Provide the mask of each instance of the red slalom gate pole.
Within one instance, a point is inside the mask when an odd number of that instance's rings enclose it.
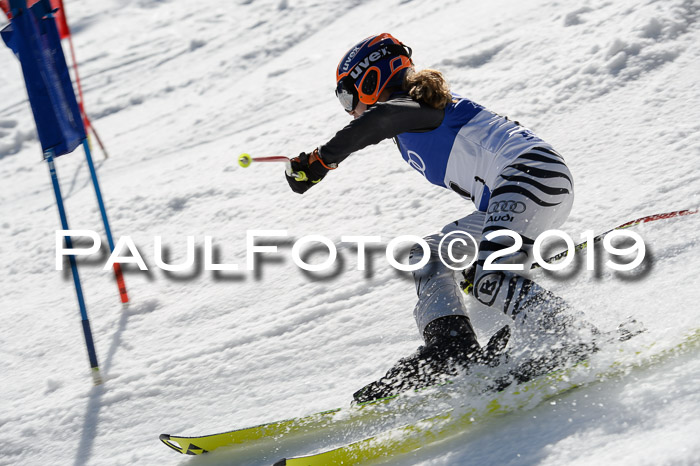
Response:
[[[106,159],[109,155],[97,132],[93,126],[84,108],[84,98],[78,70],[76,57],[72,40],[72,36],[68,35],[68,39],[72,62],[73,62],[73,67],[76,80],[76,84],[78,92],[78,102],[86,131],[91,131],[95,137]]]
[[[115,277],[118,287],[120,297],[122,304],[128,304],[129,300],[124,279],[122,269],[121,271],[120,263],[115,262],[113,267],[114,269]]]

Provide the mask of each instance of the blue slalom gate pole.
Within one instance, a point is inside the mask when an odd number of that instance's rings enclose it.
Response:
[[[114,252],[114,243],[113,238],[101,192],[87,137],[82,142],[98,203],[104,226],[110,250],[110,252]],[[122,271],[119,263],[115,262],[114,265],[114,271],[120,296],[122,303],[126,305],[128,302],[128,297]]]
[[[69,259],[80,310],[82,321],[83,331],[94,383],[98,385],[102,383],[95,348],[80,280],[76,261],[74,255],[69,255]],[[54,161],[54,151],[50,149],[44,152],[44,158],[48,164],[60,218],[63,230],[69,230],[68,223]],[[66,248],[72,248],[72,241],[70,236],[65,236]]]

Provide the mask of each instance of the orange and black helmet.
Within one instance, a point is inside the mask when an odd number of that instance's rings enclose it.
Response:
[[[336,75],[336,95],[347,112],[352,112],[360,101],[370,106],[376,103],[381,93],[399,72],[414,65],[411,59],[411,49],[387,33],[367,37],[357,44],[346,53],[338,65]]]

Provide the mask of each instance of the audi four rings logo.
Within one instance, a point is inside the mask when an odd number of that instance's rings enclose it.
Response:
[[[518,201],[499,201],[493,203],[489,206],[488,213],[498,213],[498,212],[519,214],[524,212],[526,209],[525,203]]]

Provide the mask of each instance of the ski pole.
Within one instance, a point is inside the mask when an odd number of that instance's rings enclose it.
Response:
[[[305,181],[309,179],[303,171],[296,172],[292,171],[290,159],[284,156],[255,157],[250,156],[250,154],[244,153],[239,156],[238,161],[239,165],[244,168],[250,166],[252,162],[280,162],[285,164],[285,170],[288,176],[294,177],[297,181]]]
[[[601,240],[608,234],[615,230],[623,229],[635,226],[639,224],[681,216],[693,215],[699,213],[698,209],[693,210],[687,209],[685,210],[677,211],[647,216],[630,221],[602,233],[593,238],[593,243],[597,243]],[[548,263],[552,263],[568,255],[569,250],[568,249],[545,260]],[[574,246],[574,251],[578,250],[582,250],[588,246],[588,242],[586,241]],[[535,269],[541,267],[537,262],[531,266],[531,269]]]

